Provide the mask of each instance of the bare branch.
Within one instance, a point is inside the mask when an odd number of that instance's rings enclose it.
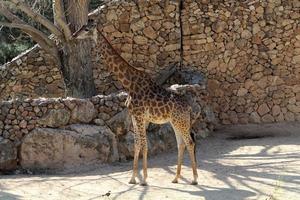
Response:
[[[39,31],[37,31],[29,25],[23,24],[16,24],[10,23],[0,22],[0,25],[14,28],[18,28],[22,30],[26,33],[33,38],[34,41],[38,43],[41,47],[43,49],[48,53],[58,62],[59,62],[58,51],[53,41],[46,37],[46,38],[39,33]],[[49,41],[51,42],[49,45]]]
[[[50,32],[54,34],[61,39],[63,38],[61,31],[50,21],[42,15],[33,11],[29,6],[24,3],[22,2],[24,1],[16,0],[10,0],[15,6],[25,13],[31,18],[40,23],[47,28]]]
[[[12,23],[0,22],[0,25],[3,26],[14,28],[18,28],[24,30],[22,31],[27,32],[34,33],[36,35],[40,35],[40,38],[44,38],[43,39],[47,45],[52,46],[53,46],[54,42],[48,38],[45,34],[38,30],[27,24],[20,24]]]
[[[68,25],[67,26],[66,18],[64,13],[64,9],[62,0],[53,0],[53,6],[55,22],[57,22],[58,25],[62,30],[67,41],[68,40],[71,38],[72,34],[70,29]]]
[[[0,2],[0,13],[4,16],[10,21],[16,23],[21,24],[25,23],[23,21],[9,11],[8,9],[4,4],[4,2]]]
[[[58,50],[55,44],[55,42],[48,38],[45,34],[31,26],[27,24],[15,15],[10,12],[9,9],[0,2],[0,13],[10,21],[12,22],[10,23],[4,22],[0,22],[0,26],[1,25],[9,27],[18,28],[22,30],[22,31],[26,33],[33,38],[33,40],[37,42],[44,50],[52,56],[59,62]]]

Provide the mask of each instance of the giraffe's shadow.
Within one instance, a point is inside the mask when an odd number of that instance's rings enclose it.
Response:
[[[192,199],[200,197],[207,200],[230,199],[242,199],[255,198],[259,196],[267,197],[278,188],[277,183],[280,183],[280,189],[295,194],[300,194],[300,188],[296,186],[300,184],[299,164],[300,156],[299,140],[300,135],[284,136],[285,135],[263,138],[257,138],[241,140],[232,139],[231,135],[222,134],[221,138],[217,135],[198,141],[197,146],[197,155],[199,174],[198,183],[200,184],[196,186],[189,185],[193,174],[185,173],[184,177],[180,179],[178,184],[169,184],[165,185],[161,184],[157,181],[151,182],[156,177],[151,172],[153,168],[162,170],[165,179],[169,179],[170,183],[175,174],[175,168],[177,161],[177,152],[163,153],[154,157],[150,156],[148,165],[149,169],[148,176],[152,178],[148,181],[148,186],[144,187],[137,185],[126,185],[130,178],[132,167],[132,161],[102,167],[98,169],[83,173],[64,175],[55,175],[57,180],[73,180],[77,177],[86,177],[91,176],[91,178],[80,178],[81,182],[69,187],[75,187],[79,185],[89,184],[94,181],[100,181],[104,184],[106,179],[114,180],[126,186],[126,189],[119,191],[111,191],[112,195],[108,199],[125,199],[122,197],[134,192],[140,200],[149,198],[153,189],[169,192],[177,192]],[[190,162],[187,153],[184,158],[184,166],[183,171],[190,167]],[[51,176],[46,176],[41,178],[35,181],[36,183],[48,181]],[[120,172],[125,172],[127,178],[120,181]],[[274,149],[280,149],[282,145],[287,146],[285,150],[277,153]],[[245,147],[250,149],[255,147],[255,151],[239,151]],[[95,194],[91,199],[101,199],[100,195]],[[4,194],[5,190],[1,190],[0,196],[9,196],[9,194]],[[211,182],[206,179],[208,175],[213,181]],[[19,197],[10,195],[11,200]],[[265,190],[266,187],[271,188],[269,191]],[[15,178],[20,178],[23,176],[18,176]],[[287,148],[288,147],[293,147],[293,149]]]
[[[223,187],[216,185],[210,185],[206,180],[204,185],[201,184],[201,178],[205,178],[199,173],[199,185],[195,186],[189,186],[191,177],[183,177],[180,184],[187,185],[183,188],[174,186],[170,187],[164,186],[150,185],[139,191],[139,200],[146,199],[149,194],[149,187],[183,193],[196,197],[201,197],[207,200],[230,199],[247,199],[253,196],[261,196],[272,199],[278,189],[293,193],[300,194],[300,189],[296,185],[300,185],[300,174],[297,168],[292,167],[285,169],[286,165],[295,166],[300,158],[300,150],[287,151],[282,153],[270,153],[271,149],[277,148],[281,145],[299,145],[300,135],[290,135],[284,133],[272,137],[268,134],[265,134],[269,137],[240,137],[241,140],[232,139],[232,135],[223,135],[220,137],[211,137],[198,142],[197,158],[200,171],[206,171],[212,174],[212,177],[223,185]],[[149,168],[162,168],[170,178],[170,182],[175,174],[174,166],[177,160],[176,156],[169,156],[161,155],[149,160]],[[230,154],[243,146],[253,147],[251,146],[258,146],[260,150],[256,153],[250,152],[245,152]],[[184,165],[190,167],[189,157],[185,154]],[[234,161],[233,164],[226,164],[221,160]],[[196,187],[198,190],[192,191],[188,187]],[[118,194],[114,199],[120,199]],[[271,188],[271,191],[267,191],[266,188]],[[236,162],[242,164],[232,165]],[[123,191],[122,194],[126,193],[128,191]]]

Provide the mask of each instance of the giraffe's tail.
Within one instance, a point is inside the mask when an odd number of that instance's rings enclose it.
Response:
[[[196,149],[196,133],[193,129],[193,127],[192,129],[193,125],[199,117],[201,113],[201,111],[200,107],[196,107],[198,108],[196,110],[192,110],[192,107],[190,107],[190,134],[193,141],[195,145],[194,149],[194,153],[196,162],[197,162]]]
[[[193,110],[191,106],[190,108],[190,126],[192,129],[192,127],[197,120],[201,114],[201,109],[199,105],[195,104],[193,106]]]

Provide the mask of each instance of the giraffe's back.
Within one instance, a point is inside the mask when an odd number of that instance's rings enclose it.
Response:
[[[184,117],[189,118],[191,107],[184,98],[178,95],[164,89],[158,86],[154,86],[149,88],[146,90],[138,92],[138,90],[132,97],[129,107],[131,114],[136,115],[143,115],[148,122],[159,124],[167,123],[172,121],[172,119],[184,116]]]

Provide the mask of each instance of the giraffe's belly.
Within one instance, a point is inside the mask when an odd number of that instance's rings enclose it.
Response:
[[[164,124],[170,122],[170,118],[169,116],[165,114],[166,115],[162,114],[152,113],[148,111],[146,115],[146,117],[147,121],[155,124]]]
[[[156,119],[152,118],[152,119],[148,121],[155,124],[164,124],[169,122],[171,120],[167,119],[163,119],[155,118]]]

